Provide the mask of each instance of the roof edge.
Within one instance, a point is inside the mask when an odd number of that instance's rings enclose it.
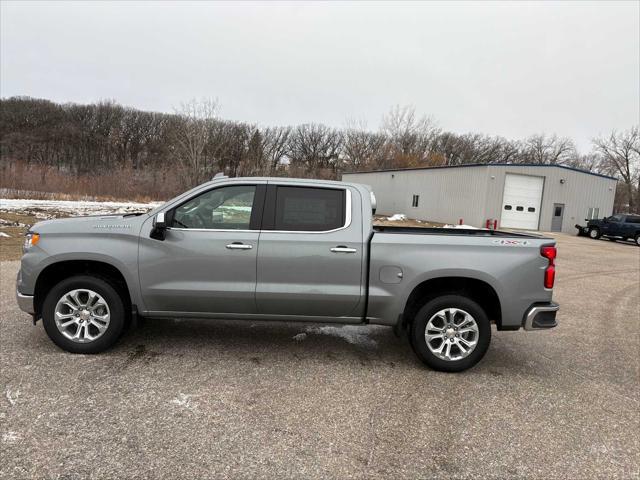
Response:
[[[521,164],[499,163],[490,163],[488,164],[474,163],[473,164],[434,166],[426,167],[415,167],[395,169],[384,169],[348,172],[343,172],[342,175],[387,172],[398,172],[409,171],[430,170],[452,168],[481,167],[499,166],[500,167],[555,167],[595,176],[612,180],[618,181],[618,179],[614,177],[564,165],[536,164],[529,163]]]

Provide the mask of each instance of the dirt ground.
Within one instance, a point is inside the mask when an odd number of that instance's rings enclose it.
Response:
[[[395,337],[390,328],[366,326],[320,326],[294,323],[278,324],[224,321],[154,320],[127,334],[114,349],[97,356],[70,355],[50,343],[40,323],[35,326],[16,306],[13,290],[18,261],[2,262],[0,301],[0,478],[307,478],[568,479],[605,478],[638,479],[640,461],[640,318],[640,249],[633,245],[557,234],[559,258],[555,300],[561,304],[558,328],[543,332],[495,332],[487,356],[479,365],[459,375],[430,371],[417,361],[406,341]]]

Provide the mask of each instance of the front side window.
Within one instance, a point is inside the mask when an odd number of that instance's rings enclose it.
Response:
[[[276,205],[274,229],[281,231],[327,231],[343,227],[345,223],[345,190],[341,189],[278,186],[276,193]]]
[[[199,229],[218,229],[249,230],[256,185],[237,185],[218,188],[205,192],[181,205],[174,210],[171,222],[171,227],[176,228]]]
[[[618,223],[622,221],[622,216],[620,215],[615,215],[611,217],[610,217],[609,221]]]

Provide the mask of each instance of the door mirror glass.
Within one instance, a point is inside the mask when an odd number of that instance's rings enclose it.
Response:
[[[151,238],[158,240],[164,240],[166,236],[166,229],[165,212],[160,212],[154,217],[152,225],[152,229],[150,235]]]
[[[157,229],[162,229],[166,228],[165,216],[165,212],[159,212],[155,217],[153,223],[153,227]]]

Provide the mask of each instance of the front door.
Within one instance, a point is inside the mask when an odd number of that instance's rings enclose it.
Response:
[[[143,233],[140,241],[139,270],[141,289],[146,311],[162,313],[177,312],[206,316],[213,313],[248,314],[255,313],[256,260],[258,248],[259,226],[265,185],[228,185],[210,189],[198,194],[166,212],[168,227],[164,241],[153,239]],[[145,224],[144,230],[149,230],[149,226]]]
[[[328,321],[337,317],[359,317],[363,310],[362,298],[363,256],[365,245],[363,241],[362,223],[351,219],[352,211],[361,213],[361,202],[358,192],[345,187],[323,188],[315,186],[269,185],[258,254],[256,302],[259,314],[291,317],[291,321],[305,317],[323,317]]]
[[[560,232],[562,231],[562,227],[564,208],[564,204],[555,203],[553,209],[553,213],[551,225],[551,231]]]

